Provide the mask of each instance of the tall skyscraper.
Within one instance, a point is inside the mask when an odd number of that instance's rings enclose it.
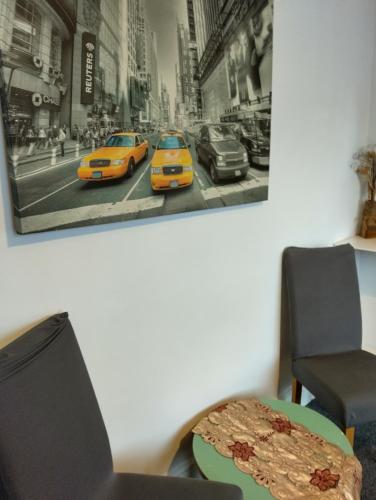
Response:
[[[144,0],[128,0],[127,38],[128,60],[129,97],[129,103],[130,121],[133,127],[138,127],[140,122],[140,113],[145,110],[145,93],[144,82],[141,75],[144,65],[143,57],[144,53],[143,48],[143,38],[142,34],[145,28],[143,19],[144,7]]]
[[[127,29],[122,29],[121,32],[120,61],[120,114],[122,127],[129,128],[131,124],[130,116],[129,95],[128,60],[128,33]],[[128,27],[128,1],[121,1],[121,10],[120,15],[121,25]]]
[[[194,9],[193,0],[187,0],[187,11],[188,17],[189,33],[189,37],[192,42],[196,42],[196,31],[195,26]]]
[[[166,84],[162,81],[161,88],[160,113],[161,126],[168,127],[170,123],[170,98],[169,93],[168,93]]]
[[[151,88],[149,90],[150,108],[151,120],[151,124],[154,128],[159,121],[159,82],[158,59],[158,51],[157,36],[155,32],[151,31],[151,42],[150,65],[150,84]]]
[[[198,56],[198,60],[200,60],[203,54],[208,39],[204,4],[205,0],[187,0],[187,6],[189,14],[190,24],[190,28],[192,23],[191,18],[191,8],[193,11],[194,26],[194,30],[196,37],[197,48]]]
[[[184,104],[182,88],[181,81],[178,64],[175,65],[176,85],[175,111],[175,125],[179,128],[183,129],[186,125],[186,115],[185,104]]]
[[[177,84],[177,90],[182,94],[177,96],[176,105],[178,109],[174,113],[179,115],[182,122],[181,126],[186,127],[190,125],[198,116],[198,83],[195,79],[197,68],[197,51],[196,42],[190,39],[190,32],[183,24],[179,23],[177,29],[178,51],[178,68],[176,72]],[[194,32],[194,23],[191,24],[193,34]],[[184,113],[182,113],[181,103],[184,107]]]
[[[120,46],[122,38],[121,32],[122,28],[120,20],[121,18],[121,0],[101,0],[100,4],[101,20],[99,32],[99,67],[100,89],[100,99],[98,104],[100,125],[105,126],[116,126],[120,125],[120,79],[121,51]]]
[[[127,49],[127,61],[129,85],[129,106],[130,120],[133,127],[140,127],[148,129],[157,125],[160,116],[159,101],[158,52],[156,33],[152,32],[145,3],[145,0],[128,0],[127,27],[126,41]]]

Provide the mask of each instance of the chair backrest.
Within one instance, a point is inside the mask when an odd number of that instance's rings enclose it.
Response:
[[[112,458],[107,434],[91,382],[68,316],[65,312],[50,318],[23,335],[0,351],[0,482],[1,500],[92,500],[99,485],[112,474]]]
[[[350,245],[342,245],[337,247],[321,248],[305,248],[289,247],[284,251],[283,260],[283,291],[286,295],[281,302],[285,304],[286,325],[289,331],[293,359],[324,354],[331,354],[360,349],[362,341],[362,325],[358,279],[354,251]]]

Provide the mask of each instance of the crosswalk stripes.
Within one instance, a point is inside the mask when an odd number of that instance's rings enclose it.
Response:
[[[161,208],[165,200],[165,195],[158,195],[139,199],[122,201],[117,203],[108,203],[92,205],[69,209],[38,215],[23,217],[18,221],[22,228],[22,233],[27,233],[45,230],[61,226],[86,222],[92,220],[97,220],[124,215],[136,215],[144,211]]]

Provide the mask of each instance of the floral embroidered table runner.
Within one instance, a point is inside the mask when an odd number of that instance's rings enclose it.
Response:
[[[330,443],[301,424],[290,422],[286,415],[273,409],[256,399],[229,402],[214,409],[194,427],[193,432],[202,436],[204,441],[213,445],[220,454],[233,459],[236,466],[243,472],[252,476],[258,484],[269,488],[271,495],[277,499],[290,500],[315,500],[319,499],[336,500],[360,500],[362,469],[356,457],[347,455],[337,446]]]

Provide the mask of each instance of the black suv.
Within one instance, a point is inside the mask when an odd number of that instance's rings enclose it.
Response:
[[[238,178],[245,178],[249,169],[249,164],[247,151],[237,138],[234,133],[231,127],[223,124],[210,124],[202,126],[196,145],[197,157],[198,162],[206,165],[209,169],[211,178],[215,184],[221,179]]]
[[[244,145],[248,152],[251,164],[255,167],[269,169],[270,143],[270,130],[263,130],[258,125],[257,121],[253,120],[251,121],[246,121],[242,123],[231,124],[232,129],[239,140]]]

